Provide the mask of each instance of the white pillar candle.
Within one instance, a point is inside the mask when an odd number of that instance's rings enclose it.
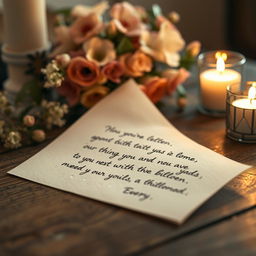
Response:
[[[29,61],[27,57],[28,54],[34,54],[39,51],[47,50],[49,47],[46,17],[46,9],[45,0],[4,0],[3,2],[4,12],[3,10],[4,18],[4,43],[2,49],[2,58],[8,65],[8,79],[4,84],[4,88],[10,101],[14,101],[17,94],[22,88],[25,83],[31,80],[31,76],[25,74],[27,67]]]
[[[225,69],[225,64],[224,60],[228,56],[219,54],[217,57],[216,69],[209,69],[205,71],[200,74],[201,99],[203,107],[209,110],[220,111],[225,111],[226,107],[226,88],[228,85],[241,82],[241,74],[235,70],[229,69]]]
[[[13,52],[29,52],[47,47],[48,41],[47,31],[46,14],[45,0],[3,0],[4,8],[4,40],[8,51]]]

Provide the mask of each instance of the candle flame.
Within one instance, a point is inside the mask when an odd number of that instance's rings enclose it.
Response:
[[[217,71],[222,72],[225,70],[225,62],[227,59],[227,54],[225,53],[218,52],[215,54],[216,60],[217,58],[216,67]]]
[[[250,86],[250,88],[248,93],[248,97],[250,100],[254,100],[252,99],[256,98],[256,84],[255,82],[251,88]],[[255,84],[255,87],[254,85]]]

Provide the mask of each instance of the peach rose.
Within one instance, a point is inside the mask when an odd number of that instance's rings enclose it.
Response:
[[[167,92],[169,95],[173,93],[173,92],[177,87],[180,84],[184,83],[190,75],[190,74],[186,69],[182,68],[178,69],[169,69],[161,73],[163,77],[168,79]]]
[[[77,18],[70,28],[70,33],[71,37],[76,44],[80,44],[87,40],[87,39],[92,37],[95,35],[100,33],[103,28],[103,24],[101,18],[97,15],[94,13],[90,13],[86,16]]]
[[[66,98],[67,101],[70,106],[72,106],[76,105],[79,101],[80,97],[80,93],[81,89],[78,85],[71,82],[72,81],[64,80],[61,86],[57,88],[58,93]]]
[[[165,78],[155,77],[151,77],[153,78],[149,78],[145,83],[143,88],[141,88],[153,103],[156,103],[162,99],[166,92],[167,87],[168,83],[168,80]]]
[[[67,69],[67,75],[70,81],[79,85],[83,87],[90,86],[96,83],[99,77],[100,73],[98,66],[94,63],[89,61],[82,57],[76,57],[72,59],[71,59],[70,63]]]
[[[81,104],[85,106],[86,107],[90,108],[91,107],[97,103],[108,94],[109,90],[107,87],[101,85],[97,85],[97,86],[91,88],[83,93],[80,100]]]
[[[143,75],[145,71],[146,72],[150,72],[152,68],[152,59],[141,51],[136,51],[134,54],[130,53],[125,54],[121,56],[119,60],[124,70],[125,75],[135,77],[139,77]]]
[[[127,2],[121,2],[123,3],[118,3],[114,4],[110,12],[110,14],[117,28],[120,32],[125,34],[128,36],[137,36],[145,29],[145,25],[142,23],[140,14],[134,6]]]
[[[115,61],[114,61],[110,63],[103,67],[102,72],[105,77],[111,81],[116,83],[120,83],[121,81],[120,77],[124,74],[124,70],[122,66],[119,62]]]

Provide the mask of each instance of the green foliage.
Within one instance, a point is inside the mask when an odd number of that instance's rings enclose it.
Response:
[[[180,63],[180,67],[182,67],[188,70],[190,69],[195,62],[195,57],[192,56],[186,52],[185,54],[181,56]]]
[[[134,47],[130,38],[126,37],[123,37],[120,42],[117,46],[117,49],[116,50],[118,55],[124,54],[125,53],[130,52],[134,50]]]

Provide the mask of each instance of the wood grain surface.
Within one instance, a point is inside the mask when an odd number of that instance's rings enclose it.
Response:
[[[44,256],[52,255],[56,256],[113,255],[213,255],[256,255],[256,168],[251,168],[234,179],[197,210],[183,225],[177,226],[169,222],[145,215],[61,191],[8,175],[7,171],[21,163],[36,153],[48,144],[55,136],[63,131],[62,129],[54,132],[45,143],[8,152],[1,153],[0,158],[0,255],[33,255]],[[225,119],[203,116],[196,111],[197,98],[195,91],[190,90],[188,108],[182,113],[177,113],[174,105],[168,104],[160,108],[165,116],[182,132],[195,141],[227,157],[243,163],[256,166],[256,144],[241,144],[230,140],[225,137]]]

